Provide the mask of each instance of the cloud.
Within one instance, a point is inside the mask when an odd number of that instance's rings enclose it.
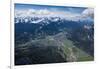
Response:
[[[24,17],[28,16],[28,14],[27,10],[15,10],[15,15],[14,13],[15,17]]]
[[[89,17],[94,18],[94,9],[93,8],[89,8],[85,10],[82,12],[83,17]]]
[[[33,14],[42,15],[49,15],[50,13],[50,11],[46,9],[34,10],[36,9],[30,9],[29,8],[28,13],[35,15]]]
[[[45,9],[36,10],[34,9],[28,9],[26,10],[15,10],[15,17],[23,17],[32,16],[30,17],[35,16],[40,16],[38,15],[42,16],[46,15],[50,15],[51,13],[49,10]]]
[[[57,11],[59,10],[55,11],[56,10],[52,11],[54,10],[50,11],[52,10],[42,9],[38,10],[32,9],[29,9],[25,10],[15,10],[15,17],[21,17],[34,16],[53,16],[51,17],[55,16],[64,17],[70,17],[68,18],[73,17],[74,17],[78,15],[79,14],[75,14],[67,11]]]
[[[59,17],[64,18],[68,20],[72,20],[77,21],[83,19],[84,20],[88,18],[92,18],[93,20],[94,14],[94,9],[88,8],[89,9],[85,9],[82,13],[73,13],[69,11],[64,11],[58,10],[54,9],[56,10],[41,9],[38,10],[34,9],[28,9],[20,10],[22,9],[18,10],[16,8],[15,13],[15,17],[29,17],[27,16],[32,17]]]

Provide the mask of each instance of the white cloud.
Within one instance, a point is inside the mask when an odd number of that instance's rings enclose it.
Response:
[[[28,16],[28,14],[27,10],[15,10],[15,17],[24,17]]]
[[[66,17],[73,17],[78,15],[79,14],[75,14],[70,12],[56,11],[52,11],[45,9],[36,10],[34,9],[30,9],[26,10],[15,10],[15,17],[19,17],[32,16],[37,16],[35,15],[40,16],[53,16],[51,17],[55,16]]]
[[[29,17],[27,16],[34,17],[34,16],[41,17],[58,17],[56,16],[63,18],[64,18],[68,20],[72,20],[76,21],[82,19],[87,19],[85,18],[89,17],[93,18],[94,13],[94,9],[89,8],[87,9],[86,9],[81,13],[78,14],[66,11],[60,11],[56,10],[52,11],[54,10],[42,9],[38,10],[34,9],[20,10],[15,10],[15,17]]]
[[[45,9],[41,10],[43,9],[39,10],[32,9],[28,9],[26,10],[15,10],[15,17],[21,17],[34,16],[39,16],[39,15],[41,16],[44,15],[42,16],[46,15],[50,15],[51,13],[49,10]]]
[[[85,10],[82,12],[83,17],[89,17],[94,18],[94,9],[93,8],[89,8]]]

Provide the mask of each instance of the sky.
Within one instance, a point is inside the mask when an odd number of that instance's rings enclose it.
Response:
[[[35,16],[42,17],[46,16],[47,17],[51,16],[54,17],[52,16],[56,17],[54,16],[63,17],[68,19],[72,19],[76,20],[81,18],[85,19],[83,18],[89,18],[93,19],[94,17],[94,9],[93,8],[83,7],[78,7],[64,6],[57,6],[43,5],[28,4],[20,4],[16,3],[15,6],[15,17],[23,17],[32,16],[30,17]]]
[[[34,9],[38,10],[43,9],[51,10],[51,11],[55,9],[55,10],[60,11],[67,11],[75,13],[80,13],[85,9],[87,8],[83,7],[72,7],[58,6],[52,6],[46,5],[42,5],[28,4],[17,4],[16,2],[15,7],[15,9],[24,9],[22,10],[27,9]]]

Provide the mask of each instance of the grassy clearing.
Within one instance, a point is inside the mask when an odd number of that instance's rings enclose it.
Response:
[[[70,56],[71,52],[73,53],[73,57],[74,55],[77,59],[77,61],[93,61],[95,59],[87,53],[80,49],[75,46],[74,45],[72,41],[66,39],[64,42],[64,53],[68,56]],[[73,51],[68,50],[71,49]]]

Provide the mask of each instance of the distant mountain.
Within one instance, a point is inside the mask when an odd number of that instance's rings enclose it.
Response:
[[[40,22],[48,23],[49,21],[54,22],[66,20],[64,21],[74,21],[79,23],[80,22],[84,22],[93,23],[93,19],[89,18],[90,17],[86,18],[77,17],[75,18],[69,19],[66,17],[38,17],[34,16],[36,17],[15,17],[15,23],[42,23]]]
[[[93,47],[94,41],[94,35],[93,20],[89,18],[85,19],[73,20],[68,19],[59,17],[19,17],[15,18],[15,53],[15,60],[16,60],[15,64],[17,65],[24,64],[22,65],[29,64],[46,63],[51,63],[56,62],[54,63],[62,62],[66,62],[83,61],[88,61],[93,60],[94,54],[94,45]]]

